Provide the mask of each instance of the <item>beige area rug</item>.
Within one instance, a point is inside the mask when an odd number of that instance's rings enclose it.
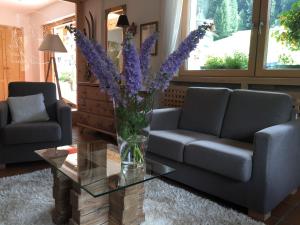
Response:
[[[242,214],[231,209],[225,208],[209,200],[202,198],[182,189],[170,185],[160,180],[156,179],[146,183],[146,194],[145,198],[144,209],[146,216],[146,221],[142,225],[260,225],[263,223],[259,223]],[[0,225],[54,225],[51,221],[50,211],[54,204],[52,197],[52,184],[53,182],[50,170],[48,169],[27,174],[0,179]]]

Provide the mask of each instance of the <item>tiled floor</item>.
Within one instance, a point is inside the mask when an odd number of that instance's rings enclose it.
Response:
[[[280,204],[277,208],[273,210],[271,218],[266,221],[266,225],[300,225],[300,188],[297,193],[293,195],[291,195]],[[47,164],[43,162],[35,162],[33,163],[24,163],[18,164],[8,165],[6,169],[0,170],[0,178],[3,177],[32,172],[33,171],[48,168]],[[108,136],[101,135],[101,134],[85,130],[82,134],[77,127],[73,129],[73,142],[76,143],[83,141],[89,141],[102,139],[110,143],[116,141]],[[177,186],[179,186],[198,195],[200,195],[211,199],[227,207],[230,207],[247,214],[247,210],[238,206],[232,204],[213,197],[212,196],[208,196],[193,189],[174,182],[169,180],[165,180],[168,182]]]

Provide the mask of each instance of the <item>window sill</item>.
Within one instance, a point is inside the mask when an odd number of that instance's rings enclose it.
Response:
[[[300,77],[296,78],[287,78],[265,77],[231,77],[221,76],[207,77],[196,75],[186,75],[180,74],[180,75],[174,78],[173,81],[174,82],[201,83],[224,83],[241,84],[242,89],[243,87],[244,86],[250,84],[261,84],[280,85],[285,85],[300,86]]]

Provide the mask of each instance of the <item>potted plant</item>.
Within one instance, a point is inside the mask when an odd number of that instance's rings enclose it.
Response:
[[[67,27],[70,32],[74,33],[77,44],[90,66],[92,72],[96,75],[100,82],[100,89],[105,91],[110,95],[114,102],[116,123],[117,139],[123,167],[131,168],[142,166],[144,162],[144,154],[147,147],[148,135],[145,129],[149,126],[153,104],[153,97],[155,93],[166,89],[174,75],[178,70],[182,64],[189,56],[190,52],[194,50],[198,44],[199,40],[203,38],[207,30],[212,26],[208,24],[203,24],[196,30],[191,32],[185,40],[179,45],[178,49],[173,52],[162,65],[157,73],[153,75],[150,71],[150,63],[151,51],[158,38],[158,34],[155,33],[146,39],[142,45],[140,53],[138,53],[133,43],[133,35],[129,32],[126,33],[123,45],[123,52],[124,68],[122,73],[119,73],[114,63],[105,51],[103,47],[92,40],[90,40],[79,30],[71,26]]]

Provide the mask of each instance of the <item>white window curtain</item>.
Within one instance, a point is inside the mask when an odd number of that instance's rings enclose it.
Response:
[[[181,22],[183,7],[183,1],[188,1],[186,0],[162,0],[161,11],[161,30],[164,31],[160,33],[161,42],[161,46],[163,46],[161,49],[161,60],[162,62],[175,50],[179,43],[181,39]]]

